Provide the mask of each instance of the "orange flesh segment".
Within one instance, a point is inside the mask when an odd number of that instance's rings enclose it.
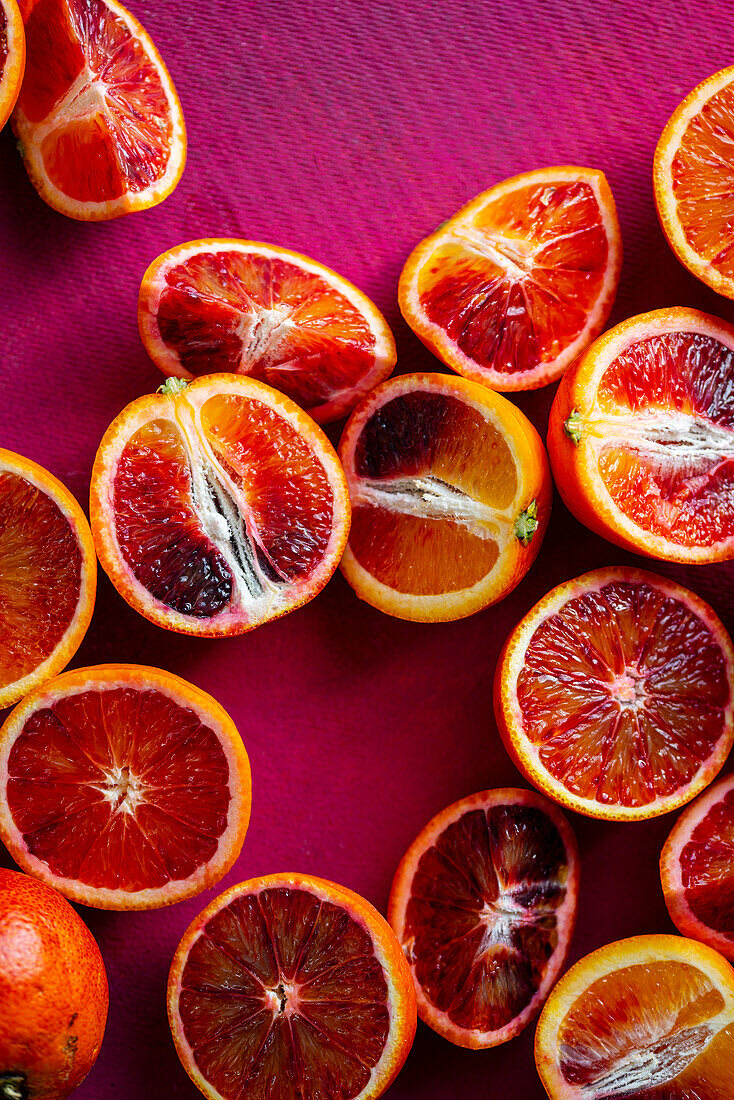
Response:
[[[734,218],[734,85],[730,83],[712,96],[689,122],[671,164],[671,176],[678,218],[687,242],[695,252],[726,278],[734,277],[734,237],[731,232]]]
[[[708,811],[705,816],[695,827],[680,853],[681,879],[686,902],[696,918],[734,942],[734,790],[729,790]]]
[[[406,908],[403,941],[408,943],[414,974],[428,999],[459,1028],[488,1032],[502,1029],[525,1009],[537,993],[551,957],[558,946],[558,914],[566,900],[568,858],[562,838],[552,821],[537,808],[518,805],[504,805],[468,811],[447,827],[418,860]]]
[[[670,959],[624,967],[594,981],[575,1001],[562,1021],[558,1035],[560,1069],[566,1081],[579,1089],[579,1096],[609,1100],[637,1097],[644,1100],[727,1100],[731,1086],[731,1060],[734,1055],[734,1025],[711,1021],[725,1008],[724,998],[708,976],[693,965]]]
[[[4,7],[0,3],[0,84],[5,76],[4,71],[8,56],[8,22],[6,13]]]
[[[55,875],[79,880],[90,887],[131,891],[162,887],[172,880],[186,879],[215,855],[220,837],[227,825],[229,765],[216,735],[194,711],[156,690],[116,687],[105,691],[89,690],[59,699],[29,716],[9,755],[7,793],[9,810],[31,854],[46,863]]]
[[[344,907],[317,898],[307,890],[282,887],[240,896],[211,918],[191,948],[181,978],[179,1010],[185,1036],[201,1074],[226,1100],[277,1095],[278,1100],[348,1100],[361,1094],[384,1051],[390,1029],[387,982],[369,935]]]
[[[79,202],[112,200],[147,189],[165,175],[173,135],[170,107],[156,66],[122,20],[101,0],[37,0],[26,23],[27,60],[25,78],[17,104],[29,123],[49,131],[41,137],[41,151],[47,176],[60,191]]]
[[[573,795],[604,804],[643,807],[690,784],[725,730],[725,709],[731,697],[724,654],[705,622],[681,602],[644,582],[613,581],[568,600],[537,627],[529,642],[516,687],[525,736],[538,750],[541,765]]]
[[[82,557],[76,534],[56,503],[45,493],[17,474],[0,471],[0,631],[3,641],[0,651],[0,688],[14,683],[34,670],[53,653],[73,619],[78,605],[82,579]]]
[[[625,349],[605,371],[597,392],[598,426],[591,419],[590,430],[599,435],[599,471],[617,507],[638,526],[684,546],[710,545],[734,536],[734,512],[730,506],[734,490],[734,352],[713,337],[693,332],[672,332],[642,340]]]
[[[430,595],[469,588],[488,574],[499,556],[498,527],[490,513],[509,509],[519,489],[515,464],[509,446],[499,430],[474,407],[452,395],[417,391],[396,396],[375,410],[364,425],[355,447],[354,466],[357,482],[352,486],[353,512],[350,546],[358,562],[377,579],[395,590],[418,595]],[[452,515],[465,515],[465,521],[454,519]]]
[[[333,494],[325,471],[304,438],[280,415],[261,402],[238,396],[209,397],[201,412],[201,430],[218,461],[217,467],[205,456],[202,440],[189,439],[186,445],[178,425],[166,418],[145,423],[127,442],[117,468],[114,485],[116,531],[122,555],[137,579],[157,600],[176,611],[206,620],[230,608],[237,587],[255,598],[263,595],[265,585],[292,585],[307,581],[322,559],[329,542],[333,516]],[[233,551],[239,574],[214,542],[205,525],[203,514],[212,510]]]
[[[474,218],[470,226],[455,225],[447,239],[439,242],[419,271],[417,288],[422,309],[430,321],[443,329],[463,353],[482,367],[512,376],[556,359],[582,332],[603,285],[609,248],[599,204],[589,183],[579,181],[532,184],[489,202]]]
[[[283,258],[233,251],[201,252],[167,269],[155,319],[164,344],[177,355],[182,367],[193,376],[228,371],[250,375],[286,393],[305,409],[314,412],[353,387],[374,364],[375,338],[365,317],[347,298],[321,276]]]

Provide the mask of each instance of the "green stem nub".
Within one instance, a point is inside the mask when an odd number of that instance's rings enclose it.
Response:
[[[184,391],[188,385],[188,380],[181,378],[170,377],[159,387],[156,392],[166,395],[175,395]]]
[[[575,408],[564,423],[564,432],[570,439],[575,446],[579,444],[581,440],[583,432],[583,422],[580,412]]]
[[[0,1100],[28,1100],[29,1094],[25,1074],[17,1072],[0,1073]]]
[[[538,527],[537,503],[534,499],[525,510],[519,514],[515,522],[514,529],[514,533],[523,546],[527,547],[531,542],[534,535]]]

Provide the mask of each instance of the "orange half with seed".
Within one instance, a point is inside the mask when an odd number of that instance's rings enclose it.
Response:
[[[351,414],[338,449],[345,469],[353,511],[352,529],[341,567],[345,577],[360,597],[390,615],[420,621],[447,621],[470,615],[503,598],[517,585],[535,560],[548,522],[552,491],[547,457],[534,427],[516,407],[499,395],[468,380],[440,374],[414,374],[392,379],[375,389]]]
[[[21,13],[15,0],[0,0],[0,128],[5,125],[14,107],[21,85],[25,64],[25,35]]]

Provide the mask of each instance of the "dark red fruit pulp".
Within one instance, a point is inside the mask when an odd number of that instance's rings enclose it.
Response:
[[[420,858],[410,888],[403,935],[416,978],[430,1002],[460,1028],[490,1032],[504,1028],[526,1008],[537,993],[551,957],[559,945],[557,914],[566,901],[569,857],[555,824],[535,807],[509,804],[467,811],[448,826]]]
[[[151,688],[114,687],[106,690],[92,689],[63,697],[29,716],[9,755],[7,793],[9,810],[31,854],[46,863],[56,875],[79,880],[90,887],[134,891],[165,886],[168,882],[187,878],[214,855],[226,826],[229,802],[229,765],[217,736],[192,709]]]
[[[368,933],[346,910],[303,889],[276,887],[237,897],[208,921],[190,950],[181,978],[179,1011],[185,1035],[201,1074],[227,1100],[276,1100],[350,1100],[362,1093],[385,1049],[390,1027],[385,976]]]
[[[355,473],[361,478],[374,479],[416,476],[431,471],[438,452],[445,444],[447,439],[460,437],[464,429],[471,424],[472,412],[463,401],[449,395],[419,390],[402,394],[384,403],[366,422],[357,441],[354,458]]]
[[[681,878],[687,904],[700,921],[734,941],[734,790],[730,790],[713,805],[692,832],[680,855]]]
[[[0,82],[3,79],[5,64],[7,60],[8,52],[8,26],[6,14],[4,8],[0,4]]]

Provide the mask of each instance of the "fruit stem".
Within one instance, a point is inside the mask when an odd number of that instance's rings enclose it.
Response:
[[[576,446],[580,443],[583,432],[583,423],[581,415],[578,409],[574,409],[564,423],[564,433],[571,439],[572,443]]]
[[[26,1082],[25,1074],[14,1072],[0,1073],[0,1100],[28,1100],[29,1094]]]
[[[537,501],[533,500],[525,510],[519,514],[515,522],[514,529],[514,533],[523,546],[527,547],[530,543],[538,527],[537,508]]]
[[[175,395],[184,391],[188,385],[188,380],[181,378],[170,377],[159,387],[156,392],[166,395]]]

